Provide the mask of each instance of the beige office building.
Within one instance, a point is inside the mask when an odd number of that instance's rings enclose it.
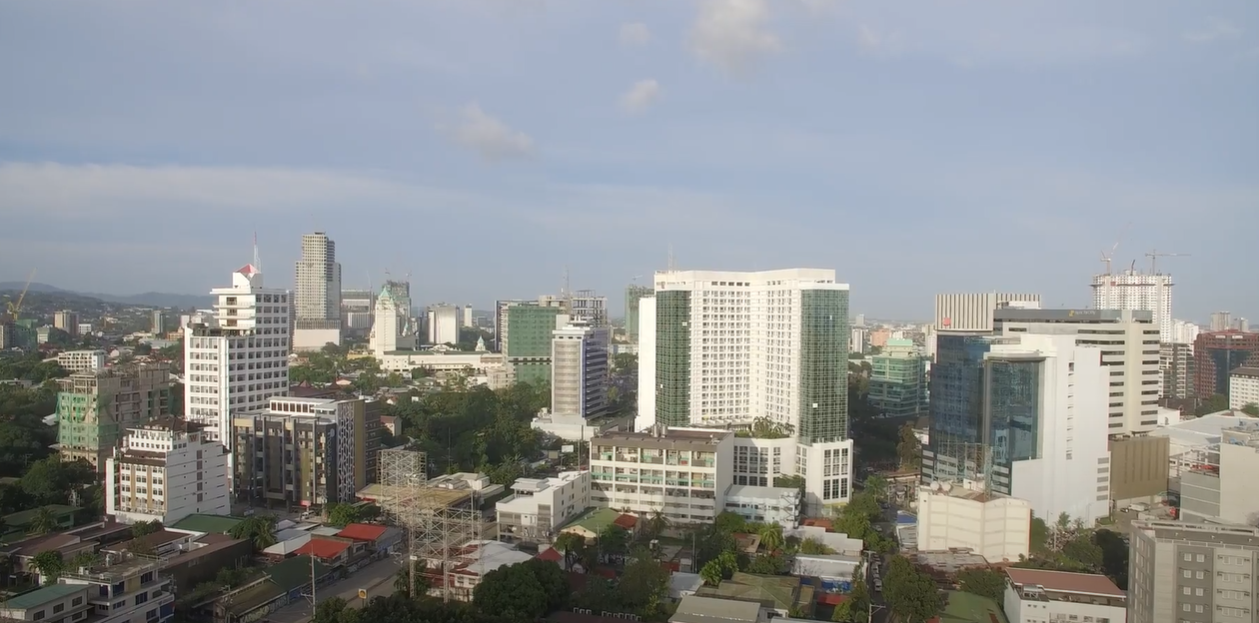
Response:
[[[1133,523],[1131,531],[1127,621],[1133,623],[1252,623],[1259,609],[1259,528],[1166,521],[1138,522]]]

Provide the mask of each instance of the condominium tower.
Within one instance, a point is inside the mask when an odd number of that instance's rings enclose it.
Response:
[[[1163,521],[1135,521],[1130,531],[1129,563],[1128,623],[1191,623],[1254,622],[1259,611],[1259,527]]]
[[[293,296],[295,325],[294,348],[300,350],[317,350],[328,343],[340,344],[341,334],[341,266],[336,260],[335,243],[322,232],[302,235],[301,256],[297,262]]]
[[[610,332],[607,327],[594,327],[577,322],[553,331],[552,346],[551,410],[556,415],[576,415],[585,418],[601,415],[608,407],[607,392],[609,369],[609,354]]]
[[[1102,310],[1118,310],[1147,311],[1152,313],[1153,323],[1158,329],[1160,342],[1175,342],[1174,321],[1172,314],[1172,279],[1170,274],[1148,274],[1131,269],[1123,272],[1094,275],[1091,286],[1093,291],[1092,308]]]
[[[216,300],[213,311],[192,316],[186,329],[184,342],[185,380],[184,412],[187,420],[206,425],[206,437],[227,445],[231,443],[231,416],[234,411],[264,408],[271,397],[286,395],[289,387],[288,357],[290,350],[290,305],[288,291],[264,287],[262,272],[250,263],[232,274],[232,287],[212,289],[211,294]]]
[[[811,507],[845,502],[850,492],[841,486],[841,474],[848,475],[852,441],[848,439],[847,371],[849,330],[848,315],[849,286],[836,282],[833,269],[788,269],[758,272],[668,271],[656,272],[654,296],[641,298],[639,316],[640,328],[639,411],[635,426],[640,430],[653,426],[747,427],[759,420],[789,432],[796,445],[788,450],[795,456],[782,462],[782,475],[800,475],[806,478],[806,496]]]

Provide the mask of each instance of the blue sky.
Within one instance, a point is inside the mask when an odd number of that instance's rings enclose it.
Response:
[[[680,269],[764,269],[797,266],[833,267],[853,288],[853,310],[884,317],[927,318],[936,292],[1002,290],[1040,291],[1049,305],[1085,305],[1100,253],[1123,235],[1115,263],[1125,266],[1154,248],[1192,255],[1162,261],[1177,277],[1175,315],[1201,321],[1218,308],[1259,319],[1255,247],[1259,221],[1259,4],[1252,0],[1172,1],[873,2],[845,0],[434,0],[216,2],[118,1],[0,2],[0,280],[20,280],[35,266],[40,281],[83,291],[203,293],[249,259],[256,229],[270,284],[289,285],[301,233],[324,229],[336,240],[347,287],[410,271],[417,301],[489,302],[559,290],[566,265],[574,287],[602,290],[618,305],[630,280],[665,267],[670,244]]]

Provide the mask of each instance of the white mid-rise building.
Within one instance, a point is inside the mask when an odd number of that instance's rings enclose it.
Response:
[[[639,300],[639,399],[636,429],[654,425],[719,427],[748,426],[760,421],[789,432],[792,459],[779,474],[805,477],[806,503],[811,512],[820,512],[821,506],[845,503],[851,494],[846,474],[851,473],[852,442],[848,437],[847,372],[850,332],[848,325],[848,284],[837,283],[834,270],[804,268],[756,272],[696,271],[665,271],[656,273],[654,295]]]
[[[1235,410],[1240,410],[1249,405],[1259,405],[1259,368],[1253,367],[1241,367],[1234,370],[1230,375],[1229,388],[1229,408]]]
[[[932,551],[959,548],[969,549],[982,556],[990,563],[1016,562],[1030,554],[1030,528],[1032,509],[1027,500],[992,494],[946,483],[934,483],[919,488],[917,495],[917,546],[919,550]]]
[[[190,421],[205,425],[207,438],[230,444],[232,412],[265,409],[271,397],[286,395],[289,387],[288,360],[290,349],[290,296],[284,289],[264,288],[262,272],[252,263],[233,273],[231,287],[213,289],[210,294],[216,298],[213,313],[195,313],[185,329],[184,351],[185,369],[184,413]]]
[[[1039,294],[986,292],[987,293],[958,293],[937,295],[935,301],[935,329],[939,331],[992,332],[994,325],[993,313],[999,308],[1008,307],[1030,309],[1037,309],[1041,306]]]
[[[1198,324],[1192,322],[1181,320],[1174,320],[1172,331],[1172,343],[1189,344],[1192,351],[1192,346],[1196,341],[1197,337],[1202,329]]]
[[[527,541],[551,541],[556,535],[556,530],[591,506],[591,480],[589,471],[570,471],[561,473],[555,477],[541,479],[521,478],[511,485],[512,494],[507,498],[496,503],[497,523],[500,534]]]
[[[802,509],[802,500],[801,491],[797,488],[736,485],[731,486],[726,494],[724,510],[737,514],[752,522],[780,525],[787,531],[798,527]]]
[[[329,343],[339,345],[341,340],[341,266],[336,260],[335,243],[323,231],[302,235],[301,256],[296,265],[293,297],[294,339],[293,350],[318,350]]]
[[[384,359],[388,354],[400,351],[416,351],[418,334],[409,317],[409,302],[395,298],[393,289],[387,283],[376,298],[369,339],[369,348],[375,358]]]
[[[1159,342],[1174,342],[1174,319],[1172,315],[1172,279],[1170,274],[1149,274],[1130,269],[1120,273],[1109,273],[1094,276],[1092,282],[1093,295],[1092,308],[1100,310],[1113,310],[1146,311],[1152,313],[1154,325],[1159,329]]]
[[[731,483],[732,472],[730,464],[734,433],[727,431],[690,428],[658,428],[650,432],[608,432],[592,438],[590,459],[592,484],[591,503],[596,506],[631,512],[646,517],[658,511],[674,524],[711,523],[725,507],[725,494]]]
[[[475,328],[473,313],[473,308],[471,304],[469,304],[462,307],[462,326],[468,328]]]
[[[579,322],[552,331],[551,412],[559,416],[574,415],[586,418],[603,414],[608,407],[607,390],[610,367],[609,355],[610,331],[607,327],[595,327]]]
[[[1011,568],[1005,570],[1007,581],[1002,605],[1007,619],[1013,623],[1057,623],[1062,622],[1123,623],[1127,622],[1127,594],[1104,575],[1033,569]],[[1177,623],[1168,618],[1167,623]]]
[[[457,344],[459,340],[459,332],[461,323],[459,310],[457,306],[441,304],[428,307],[427,314],[428,343],[437,345],[446,344]]]
[[[56,360],[61,367],[71,373],[101,369],[105,367],[107,356],[104,350],[77,350],[58,353]]]
[[[106,478],[105,487],[106,513],[125,523],[157,520],[169,526],[192,514],[229,515],[231,511],[228,460],[227,450],[219,443],[206,438],[203,426],[173,418],[162,419],[129,429],[120,449],[106,461]]]

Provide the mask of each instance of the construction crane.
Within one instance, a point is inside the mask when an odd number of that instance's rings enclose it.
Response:
[[[1145,254],[1147,257],[1151,258],[1151,270],[1152,274],[1157,274],[1157,259],[1160,257],[1189,257],[1191,254],[1174,253],[1158,252],[1156,248],[1150,252]]]
[[[1115,253],[1120,244],[1121,240],[1130,228],[1133,223],[1129,222],[1120,233],[1108,254],[1105,250],[1101,252],[1101,261],[1106,265],[1106,275],[1112,274],[1112,261]]]
[[[36,269],[32,269],[27,281],[16,302],[8,301],[6,304],[7,311],[12,321],[16,322],[19,318],[20,313],[24,298],[27,293],[36,273]]]

